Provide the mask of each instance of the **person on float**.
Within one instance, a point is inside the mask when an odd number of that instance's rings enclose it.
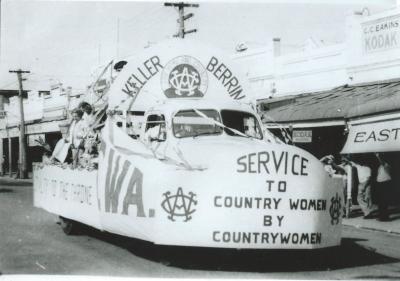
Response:
[[[320,160],[324,166],[325,171],[331,176],[338,175],[342,175],[346,174],[346,172],[343,167],[340,166],[335,163],[335,157],[332,155],[327,155],[323,157]]]
[[[91,127],[93,124],[95,120],[95,116],[94,111],[92,107],[89,103],[85,102],[81,102],[78,107],[79,109],[83,111],[83,114],[82,119],[87,123],[87,127]]]
[[[166,132],[165,123],[158,123],[160,124],[155,124],[155,125],[146,129],[145,133],[144,138],[146,142],[150,143],[154,141],[159,141],[165,139],[166,135]]]
[[[376,186],[376,193],[378,209],[378,221],[390,221],[388,210],[388,193],[389,193],[392,180],[391,173],[391,167],[379,153],[376,153],[376,156],[379,162],[379,166],[377,171]]]
[[[188,137],[193,135],[193,133],[192,126],[189,124],[182,124],[178,126],[175,132],[176,137],[180,138],[184,137]]]
[[[84,149],[84,137],[87,133],[88,128],[86,122],[82,120],[83,115],[83,111],[78,108],[78,109],[73,110],[72,115],[73,120],[70,126],[69,131],[68,138],[67,136],[66,142],[70,144],[72,155],[72,164],[73,168],[76,168],[78,163],[79,157],[82,153]]]

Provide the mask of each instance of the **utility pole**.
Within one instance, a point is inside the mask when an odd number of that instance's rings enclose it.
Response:
[[[25,130],[24,110],[23,103],[23,96],[22,77],[22,73],[30,73],[30,71],[24,71],[20,69],[18,70],[9,70],[10,73],[16,73],[18,78],[19,88],[19,98],[20,120],[20,125],[19,148],[19,178],[23,179],[27,178],[27,160],[26,155],[27,155],[26,151]]]
[[[2,23],[1,25],[2,19],[1,13],[2,11],[2,4],[1,0],[0,1],[0,63],[2,59],[1,60],[2,56],[1,55],[2,51],[1,47],[2,41]]]
[[[119,58],[119,53],[120,49],[119,51],[120,37],[120,19],[118,16],[117,21],[117,39],[116,46],[117,44],[116,49],[116,56],[118,60]]]
[[[197,32],[197,29],[194,29],[186,31],[185,28],[184,21],[194,16],[194,14],[190,13],[186,15],[184,13],[184,9],[185,7],[189,7],[198,8],[200,4],[192,4],[181,2],[177,3],[167,2],[163,4],[165,5],[164,6],[174,7],[178,7],[179,17],[180,18],[176,21],[179,23],[179,29],[178,33],[173,36],[177,37],[184,38],[186,33],[187,34]]]

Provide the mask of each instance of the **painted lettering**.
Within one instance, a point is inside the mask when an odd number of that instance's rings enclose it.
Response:
[[[125,93],[132,97],[136,96],[147,82],[149,80],[159,72],[163,67],[158,56],[153,56],[143,62],[142,66],[138,67],[135,72],[130,75],[128,79],[123,86],[121,90]]]
[[[263,224],[263,226],[272,226],[274,223],[274,216],[268,215],[264,215]],[[283,218],[285,217],[283,216],[276,216],[276,220],[277,220],[278,227],[281,227]]]
[[[236,100],[240,100],[246,97],[243,93],[242,95],[243,89],[237,77],[233,75],[232,71],[225,64],[221,62],[215,57],[213,55],[209,61],[206,68],[210,73],[212,73],[217,80],[220,81],[224,88],[226,89],[229,96]]]
[[[366,142],[364,143],[371,142],[375,142],[379,141],[382,142],[386,141],[397,140],[398,138],[398,133],[400,129],[400,128],[394,128],[390,129],[383,129],[379,131],[369,131],[371,132],[361,131],[356,133],[354,140],[355,143],[361,143]]]
[[[266,151],[261,151],[263,152],[252,153],[242,156],[237,159],[237,167],[236,171],[240,173],[257,173],[259,174],[264,172],[268,174],[279,173],[286,175],[289,173],[296,176],[308,176],[308,159],[297,154],[290,154],[286,151],[277,152],[273,151],[270,152]]]
[[[214,207],[221,208],[252,209],[250,208],[258,209],[274,209],[274,210],[278,209],[282,199],[280,198],[258,197],[253,197],[231,196],[223,196],[219,195],[214,197]]]
[[[356,136],[355,137],[354,142],[362,142],[364,141],[360,139],[366,135],[366,132],[357,132]]]
[[[326,204],[327,206],[326,200],[322,199],[289,199],[289,205],[291,210],[299,210],[308,211],[312,210],[317,211],[325,211],[326,209]]]
[[[243,156],[237,159],[237,164],[240,166],[242,166],[242,169],[237,169],[237,172],[243,173],[241,172],[246,172],[247,167],[246,163],[245,163],[241,161],[245,161],[246,157],[246,156],[247,155]]]
[[[307,244],[314,245],[321,244],[322,240],[322,233],[318,232],[304,233],[288,232],[290,233],[276,232],[234,232],[217,230],[212,232],[212,240],[217,243],[224,243],[247,244],[283,244],[302,245]]]
[[[122,214],[128,215],[129,208],[131,205],[135,205],[137,209],[137,217],[146,217],[145,215],[143,203],[142,198],[142,194],[143,174],[136,168],[135,168],[130,179],[125,197],[123,201],[123,207]]]
[[[268,215],[266,215],[265,214],[264,219],[263,225],[266,226],[271,226],[272,224],[272,216]]]
[[[390,131],[386,129],[384,129],[379,132],[379,136],[378,140],[381,141],[385,141],[389,139]]]

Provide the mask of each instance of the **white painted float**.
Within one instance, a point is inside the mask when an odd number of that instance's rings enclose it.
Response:
[[[214,49],[185,39],[170,41],[148,49],[144,53],[128,62],[111,86],[108,97],[108,106],[111,111],[103,128],[98,170],[88,171],[41,164],[34,164],[34,205],[65,218],[67,222],[77,221],[105,231],[152,242],[156,244],[190,246],[231,248],[310,249],[337,246],[341,240],[343,205],[343,180],[329,177],[319,160],[309,153],[294,146],[286,145],[277,140],[267,131],[262,131],[260,120],[250,103],[251,95],[243,77],[230,60]],[[135,139],[118,126],[117,111],[143,111],[142,123]]]

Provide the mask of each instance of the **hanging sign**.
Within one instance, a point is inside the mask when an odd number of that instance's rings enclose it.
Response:
[[[293,142],[298,143],[311,143],[312,141],[312,130],[294,130],[293,133],[293,138],[292,136]]]
[[[394,120],[377,122],[357,125],[351,125],[349,129],[349,134],[345,145],[341,153],[345,154],[348,153],[358,153],[377,152],[400,151],[400,119],[396,119]]]

